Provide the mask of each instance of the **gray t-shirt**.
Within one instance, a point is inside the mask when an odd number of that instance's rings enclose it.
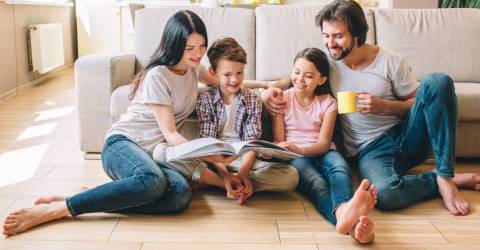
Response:
[[[376,58],[369,66],[362,70],[353,70],[349,68],[341,61],[332,61],[330,65],[330,82],[334,93],[341,91],[368,92],[385,99],[395,100],[408,95],[415,91],[418,87],[418,83],[414,77],[411,68],[403,57],[393,52],[381,47]],[[347,157],[354,156],[368,144],[389,129],[402,121],[397,117],[390,115],[378,115],[368,114],[352,113],[339,116],[344,137],[344,143]]]
[[[165,143],[166,141],[148,104],[159,104],[172,106],[176,127],[179,131],[186,118],[194,111],[197,98],[197,89],[199,79],[205,70],[204,66],[201,65],[195,68],[189,68],[184,75],[178,75],[169,70],[166,66],[157,66],[149,70],[145,76],[135,96],[125,114],[122,114],[119,120],[113,124],[112,128],[108,132],[106,137],[115,134],[120,134],[125,136],[136,143],[150,154],[152,153],[155,146],[160,143]]]

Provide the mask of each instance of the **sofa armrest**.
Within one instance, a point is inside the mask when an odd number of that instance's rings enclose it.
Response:
[[[105,134],[113,123],[113,119],[110,114],[110,99],[112,92],[118,87],[130,83],[134,76],[135,72],[135,56],[133,55],[91,55],[80,58],[75,62],[75,77],[76,99],[76,106],[78,111],[79,125],[80,149],[85,152],[101,152],[103,146]]]

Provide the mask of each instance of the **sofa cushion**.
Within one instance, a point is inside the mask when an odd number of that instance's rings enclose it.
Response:
[[[459,120],[463,122],[464,121],[480,121],[480,114],[479,110],[480,100],[480,83],[459,83],[454,83],[458,102],[458,106]]]
[[[164,27],[168,19],[177,11],[187,9],[192,11],[199,15],[206,25],[209,43],[209,45],[216,39],[220,37],[229,36],[235,38],[240,45],[246,50],[248,63],[246,67],[245,74],[246,79],[254,79],[255,75],[255,14],[253,10],[240,8],[204,8],[192,6],[184,7],[172,6],[160,8],[147,8],[136,12],[135,23],[135,54],[140,65],[144,65],[157,48],[160,42]],[[202,60],[203,65],[209,65],[206,55]]]
[[[411,65],[417,79],[420,79],[428,73],[440,71],[449,74],[456,82],[480,82],[480,71],[478,66],[480,51],[480,9],[410,9],[406,10],[374,9],[376,40],[377,44],[390,49],[404,56]]]
[[[295,55],[301,50],[308,47],[313,47],[324,48],[322,34],[320,28],[316,27],[315,21],[315,17],[325,5],[288,5],[284,6],[261,6],[256,8],[257,35],[256,46],[256,79],[261,80],[273,80],[290,74]],[[374,32],[373,15],[371,10],[365,10],[368,24],[370,28],[367,37],[367,43],[375,44]]]
[[[121,86],[114,90],[111,96],[110,101],[110,112],[111,116],[114,118],[114,122],[118,120],[121,114],[125,113],[127,109],[131,102],[128,98],[130,94],[130,84],[126,85]]]

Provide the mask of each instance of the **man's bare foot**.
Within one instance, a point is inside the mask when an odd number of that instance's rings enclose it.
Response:
[[[369,243],[373,242],[375,236],[373,228],[374,230],[374,224],[372,220],[367,216],[361,216],[358,222],[355,226],[351,233],[351,236],[360,243],[363,244]]]
[[[353,197],[348,202],[343,204],[338,207],[335,213],[337,220],[336,229],[338,233],[342,234],[346,234],[352,230],[359,220],[360,216],[367,215],[372,211],[377,200],[377,194],[375,186],[370,184],[368,180],[364,179],[356,191]]]
[[[459,189],[468,189],[476,191],[480,191],[480,175],[473,173],[464,173],[462,174],[455,174],[455,176],[453,179],[453,181]]]
[[[41,197],[37,199],[34,203],[36,205],[45,204],[49,204],[53,202],[65,201],[67,197],[65,196],[47,196],[45,197]]]
[[[6,237],[20,233],[25,231],[35,226],[51,221],[65,217],[70,215],[65,202],[54,202],[49,204],[39,204],[39,205],[24,209],[21,209],[11,213],[6,217],[3,226],[3,233]]]
[[[437,175],[438,190],[443,200],[444,205],[451,214],[456,216],[460,215],[464,215],[468,214],[469,210],[469,206],[467,202],[461,197],[453,178],[447,179]]]

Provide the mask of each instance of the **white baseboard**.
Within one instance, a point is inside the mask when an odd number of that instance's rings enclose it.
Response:
[[[29,88],[35,85],[43,82],[55,76],[60,72],[66,69],[73,67],[73,63],[72,63],[60,67],[49,72],[37,78],[32,81],[25,83],[17,87],[2,94],[0,94],[0,100],[2,100],[8,97],[16,95],[18,91],[24,89]]]

